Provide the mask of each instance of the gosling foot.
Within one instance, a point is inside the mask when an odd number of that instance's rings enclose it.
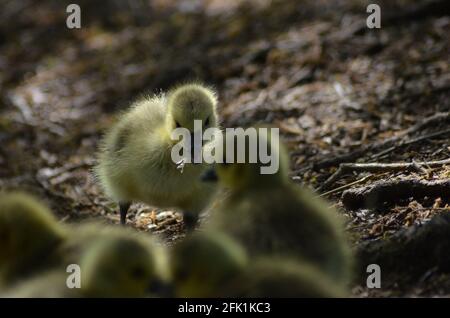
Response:
[[[126,223],[126,219],[127,213],[131,204],[130,202],[119,202],[120,217],[120,221],[121,225],[125,225]]]
[[[183,217],[183,219],[186,229],[190,232],[194,230],[198,222],[199,217],[197,213],[188,212],[184,212]]]

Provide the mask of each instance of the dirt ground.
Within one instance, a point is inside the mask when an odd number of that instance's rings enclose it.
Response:
[[[117,205],[104,196],[92,177],[91,169],[95,162],[98,144],[104,130],[113,123],[115,113],[127,107],[139,94],[157,92],[183,80],[199,79],[215,86],[218,90],[220,113],[223,127],[247,126],[259,123],[269,123],[278,126],[291,154],[292,177],[295,182],[314,189],[338,208],[347,219],[347,231],[358,255],[363,255],[374,246],[381,246],[395,237],[401,238],[392,244],[401,246],[413,230],[421,231],[433,219],[450,213],[450,162],[442,161],[450,158],[450,5],[444,1],[376,1],[382,7],[382,28],[369,30],[366,26],[368,1],[328,1],[324,0],[284,1],[101,1],[77,1],[82,9],[82,28],[70,30],[66,26],[66,6],[73,1],[7,0],[0,5],[0,189],[21,189],[35,194],[47,201],[63,223],[95,219],[118,224]],[[367,290],[363,274],[355,280],[353,295],[359,297],[410,296],[450,296],[450,264],[430,257],[413,272],[405,269],[424,255],[418,252],[405,257],[394,254],[396,266],[385,278],[381,289]],[[177,213],[135,204],[131,210],[128,223],[140,230],[159,233],[170,243],[185,235],[181,218]],[[348,168],[331,180],[341,163],[410,163],[399,167],[378,165]],[[423,245],[427,251],[450,244],[439,237]],[[441,234],[450,240],[449,228]]]

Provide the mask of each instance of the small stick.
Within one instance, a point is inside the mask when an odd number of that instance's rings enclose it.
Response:
[[[326,196],[340,191],[349,188],[354,185],[361,183],[372,177],[373,175],[371,174],[353,182],[342,186],[329,191],[321,194],[318,196],[321,197]]]
[[[393,146],[389,148],[371,156],[370,158],[372,159],[376,159],[400,148],[404,146],[413,144],[427,139],[450,133],[450,129],[445,129],[447,130],[443,130],[432,133],[412,139],[406,141]]]
[[[420,122],[392,137],[385,140],[384,141],[369,145],[364,145],[352,152],[334,157],[330,159],[325,159],[311,166],[316,170],[332,166],[336,166],[342,163],[355,160],[360,157],[364,156],[368,151],[379,151],[382,149],[395,147],[396,143],[402,144],[401,140],[408,136],[431,126],[437,126],[450,120],[450,112],[445,112],[441,113],[438,113],[426,118]],[[407,144],[421,141],[414,139],[410,139]],[[433,134],[417,138],[430,138],[436,135]],[[378,157],[382,156],[384,153],[380,153]],[[438,132],[438,135],[442,134],[444,132]]]
[[[436,167],[445,165],[450,163],[450,158],[442,160],[436,161],[423,162],[399,163],[345,163],[341,164],[336,172],[332,175],[320,186],[318,190],[322,190],[327,188],[335,182],[342,175],[346,173],[355,171],[360,172],[370,172],[374,173],[377,172],[396,171],[415,170],[423,173],[423,167]]]

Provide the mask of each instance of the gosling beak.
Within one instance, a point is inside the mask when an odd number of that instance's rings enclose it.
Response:
[[[213,168],[207,170],[200,176],[201,181],[206,182],[217,182],[218,180],[217,174]]]
[[[173,285],[167,282],[166,282],[159,279],[155,279],[153,280],[152,280],[147,289],[147,291],[150,295],[154,295],[162,297],[173,297],[174,293]]]

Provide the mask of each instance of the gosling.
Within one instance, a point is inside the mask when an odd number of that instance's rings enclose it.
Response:
[[[274,158],[278,158],[279,166],[278,171],[272,174],[261,174],[260,169],[264,165],[258,159],[256,163],[249,163],[248,156],[245,163],[236,163],[236,160],[229,160],[224,152],[223,163],[218,163],[203,176],[204,181],[218,181],[223,188],[228,188],[229,194],[212,214],[210,227],[223,231],[231,236],[244,246],[250,255],[267,255],[287,257],[294,257],[312,264],[319,270],[327,274],[334,282],[344,285],[348,282],[352,264],[350,250],[345,238],[343,227],[336,211],[327,207],[325,203],[307,189],[298,187],[288,177],[289,167],[287,153],[282,146],[272,141],[271,135],[262,133],[258,129],[258,134],[249,137],[248,142],[258,145],[258,139],[265,145]],[[240,135],[225,134],[222,142],[226,144],[230,138],[239,138]],[[246,152],[251,148],[247,142]]]
[[[250,260],[244,249],[235,241],[223,233],[206,231],[191,236],[174,247],[171,254],[171,266],[175,295],[179,297],[310,297],[318,298],[323,297],[342,297],[346,294],[344,290],[330,282],[326,276],[306,263],[283,258],[261,257]]]
[[[188,228],[194,227],[198,219],[198,215],[208,204],[215,191],[215,186],[199,183],[199,177],[207,167],[206,163],[193,164],[186,164],[181,171],[179,162],[174,162],[171,158],[171,150],[180,140],[171,140],[171,133],[176,128],[186,128],[190,133],[191,140],[199,133],[198,129],[194,130],[194,120],[201,120],[203,130],[207,128],[217,126],[216,95],[214,91],[207,87],[199,84],[187,84],[172,89],[168,94],[144,98],[134,103],[129,110],[124,113],[104,138],[98,158],[98,164],[95,169],[95,173],[105,193],[119,204],[121,224],[125,224],[127,213],[131,203],[136,201],[163,208],[180,208],[184,213],[185,223]],[[201,145],[194,149],[194,142],[190,142],[192,158],[199,155],[197,149],[203,150]]]
[[[129,238],[139,240],[155,253],[155,258],[159,263],[159,268],[165,268],[167,260],[164,250],[153,237],[143,235],[126,230],[94,223],[88,223],[75,226],[64,226],[58,223],[49,209],[35,198],[27,194],[15,192],[0,194],[0,240],[2,244],[0,251],[0,289],[7,289],[22,280],[26,280],[39,274],[72,264],[79,264],[81,256],[92,243],[105,237]],[[165,273],[166,280],[170,280],[167,272]]]
[[[20,278],[25,277],[58,262],[58,257],[52,253],[59,245],[66,240],[67,234],[63,228],[59,225],[49,209],[33,197],[23,193],[16,192],[12,193],[5,193],[0,195],[0,239],[1,243],[0,254],[0,287],[4,287],[12,284]]]
[[[313,265],[303,262],[284,257],[259,257],[248,267],[246,271],[231,284],[228,287],[233,297],[262,298],[260,297],[281,298],[342,298],[348,296],[348,292],[345,287],[339,285],[332,281],[323,273],[317,270]]]
[[[246,253],[243,248],[232,239],[225,235],[219,232],[199,232],[190,236],[173,246],[170,252],[169,261],[175,294],[176,297],[219,297],[223,286],[225,286],[242,272],[248,262]]]
[[[154,249],[149,249],[146,243],[132,236],[104,235],[83,252],[80,259],[80,285],[75,288],[69,288],[67,284],[69,281],[75,284],[63,268],[54,269],[33,278],[20,283],[5,292],[2,297],[19,298],[41,297],[48,298],[101,297],[105,298],[128,297],[146,297],[165,296],[167,281],[159,266],[157,259],[160,255],[154,253]]]

